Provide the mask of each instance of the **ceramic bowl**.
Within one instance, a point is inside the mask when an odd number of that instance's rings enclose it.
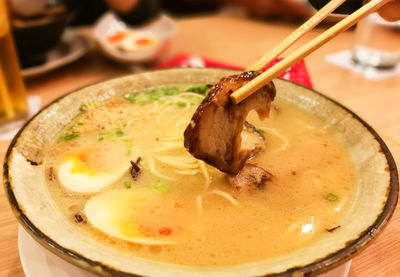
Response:
[[[176,277],[205,276],[314,276],[330,270],[349,260],[367,246],[376,235],[382,231],[394,210],[398,195],[398,177],[395,163],[386,145],[373,129],[356,115],[336,102],[314,91],[291,82],[279,79],[274,81],[277,88],[277,96],[291,102],[319,118],[334,130],[346,146],[355,165],[357,177],[356,188],[353,205],[340,221],[340,228],[321,239],[295,251],[262,261],[219,267],[204,267],[184,266],[152,261],[135,257],[117,250],[85,235],[57,209],[44,184],[44,171],[43,160],[44,150],[64,126],[78,115],[80,103],[104,99],[127,91],[140,90],[159,85],[199,83],[214,83],[222,77],[236,72],[231,70],[193,69],[174,69],[149,72],[117,78],[80,89],[56,100],[43,109],[25,125],[12,142],[7,153],[4,166],[4,184],[8,198],[18,220],[31,236],[48,249],[60,257],[76,265],[101,276],[172,276]]]
[[[58,44],[69,20],[69,14],[65,12],[57,15],[44,17],[45,18],[30,21],[23,24],[13,24],[13,34],[21,66],[24,68],[35,66],[44,62],[46,53]]]

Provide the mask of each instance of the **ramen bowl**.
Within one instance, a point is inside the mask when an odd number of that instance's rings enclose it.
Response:
[[[275,80],[278,98],[282,98],[313,115],[335,131],[343,142],[354,164],[356,173],[356,187],[351,206],[340,220],[340,226],[322,238],[292,251],[263,260],[220,266],[189,266],[151,260],[137,257],[100,242],[80,230],[60,212],[46,188],[45,181],[44,156],[45,150],[59,132],[80,113],[81,102],[92,102],[102,100],[131,91],[143,90],[163,85],[190,84],[211,84],[217,82],[220,78],[237,72],[229,70],[213,69],[170,69],[125,76],[79,89],[56,100],[43,109],[24,126],[12,142],[7,153],[4,166],[4,183],[8,198],[18,220],[31,236],[53,253],[71,263],[101,276],[314,276],[328,271],[346,262],[367,246],[382,230],[387,223],[395,208],[398,195],[398,178],[395,163],[386,145],[373,129],[352,112],[336,102],[319,93],[291,82],[279,79]]]

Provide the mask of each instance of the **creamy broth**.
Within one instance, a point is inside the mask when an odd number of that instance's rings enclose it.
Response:
[[[266,148],[249,162],[263,167],[274,176],[264,188],[246,191],[231,188],[224,174],[192,157],[183,147],[183,132],[203,95],[196,92],[188,92],[188,87],[178,87],[184,94],[177,94],[176,88],[164,89],[162,93],[130,93],[115,97],[105,102],[85,103],[81,106],[82,113],[61,132],[49,149],[45,160],[48,190],[57,206],[66,217],[84,232],[111,246],[143,258],[187,265],[225,265],[256,261],[275,257],[311,243],[333,232],[335,228],[340,228],[340,220],[351,204],[355,185],[355,171],[349,154],[334,133],[315,117],[282,99],[276,99],[268,119],[260,122],[255,113],[251,113],[247,120],[261,131],[266,139]],[[74,174],[89,176],[86,191],[76,191],[65,187],[66,183],[77,183],[81,190],[79,179],[68,177]],[[134,181],[130,173],[130,160],[136,161],[139,156],[141,172]],[[102,172],[108,172],[102,180],[109,178],[110,182],[96,191],[95,187],[100,185],[95,176]],[[105,227],[105,215],[110,211],[118,214],[118,218],[107,219],[113,227]],[[93,211],[102,214],[93,226]],[[66,167],[68,161],[75,164],[73,169]]]

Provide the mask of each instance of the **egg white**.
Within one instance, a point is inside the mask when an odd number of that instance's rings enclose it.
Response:
[[[122,50],[128,52],[133,52],[150,49],[155,47],[158,43],[158,41],[157,37],[153,34],[149,32],[129,32],[125,38],[120,42],[119,47]],[[150,41],[150,43],[143,45],[136,44],[138,43],[136,42],[142,39],[146,39]]]
[[[150,190],[138,188],[129,190],[125,189],[120,189],[104,192],[93,197],[86,202],[84,209],[85,214],[88,220],[92,225],[94,227],[111,236],[124,240],[140,244],[159,245],[173,244],[175,242],[171,240],[165,240],[154,238],[145,237],[137,228],[135,220],[135,213],[139,212],[136,208],[137,203],[144,201],[150,201],[154,195]]]
[[[125,172],[127,172],[130,166],[129,161],[123,162],[119,168],[111,169],[105,172],[100,172],[93,169],[82,163],[79,159],[78,155],[69,155],[62,161],[58,169],[58,178],[61,184],[67,189],[72,192],[89,193],[97,192],[118,181]]]

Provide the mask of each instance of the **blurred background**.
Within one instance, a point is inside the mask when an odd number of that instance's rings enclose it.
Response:
[[[315,0],[81,0],[0,0],[0,163],[2,163],[9,143],[21,126],[42,107],[68,92],[93,83],[123,75],[149,70],[172,67],[218,67],[244,69],[282,40],[329,1]],[[375,12],[313,53],[280,76],[313,88],[347,106],[372,126],[385,140],[399,164],[400,157],[400,25],[400,4],[387,10],[385,19]],[[372,276],[399,276],[400,243],[397,238],[400,231],[400,216],[398,210],[384,233],[376,242],[353,261],[349,277]],[[24,276],[19,259],[17,247],[17,224],[8,206],[5,194],[0,191],[0,232],[4,236],[0,243],[0,276]],[[290,50],[282,55],[283,57],[363,5],[363,1],[348,0],[316,28],[308,33]],[[388,251],[395,254],[388,256]]]
[[[298,0],[283,0],[279,1],[265,0],[246,1],[242,0],[210,0],[206,1],[194,0],[84,0],[1,0],[7,2],[12,30],[16,45],[19,59],[22,68],[28,68],[44,62],[46,53],[58,44],[66,26],[94,26],[106,12],[111,12],[116,15],[118,19],[132,27],[140,27],[156,19],[162,14],[167,14],[175,18],[208,14],[225,13],[237,16],[263,20],[289,22],[300,22],[309,17],[318,9],[325,5],[327,1],[315,0],[308,1]],[[354,0],[349,0],[336,10],[337,18],[344,14],[350,13],[362,5],[362,1]]]

